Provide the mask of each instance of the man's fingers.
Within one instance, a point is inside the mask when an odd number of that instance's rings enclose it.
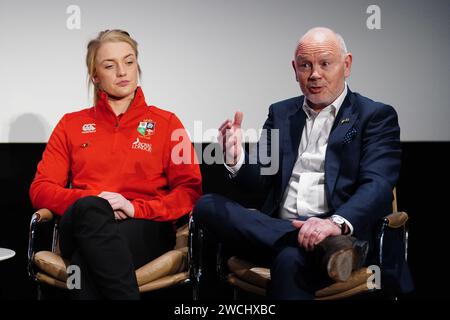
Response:
[[[311,223],[307,223],[301,228],[300,233],[300,245],[306,249],[308,245],[308,242],[311,236],[312,231],[312,227]]]
[[[313,250],[315,245],[317,242],[318,237],[321,235],[321,231],[318,229],[313,229],[313,230],[307,244],[308,250]]]
[[[303,227],[303,228],[299,230],[299,234],[298,239],[299,245],[302,247],[304,247],[304,241],[306,233],[305,227]]]
[[[223,146],[226,140],[226,139],[233,135],[233,132],[231,131],[232,127],[231,126],[231,122],[229,122],[229,123],[219,129],[218,141],[220,144],[221,142]]]
[[[315,220],[312,218],[305,221],[297,220],[293,220],[292,224],[295,228],[299,229],[298,240],[299,245],[309,251],[313,250],[315,246],[321,242],[327,237],[331,234],[329,229],[319,220]]]
[[[222,132],[225,133],[225,131],[227,128],[231,128],[232,125],[230,120],[228,118],[226,121],[221,124],[218,130],[218,131],[222,133]]]
[[[305,221],[298,220],[294,220],[293,219],[292,224],[295,228],[301,228],[305,223]]]
[[[225,132],[226,133],[222,135],[223,139],[224,142],[234,139],[235,135],[236,134],[232,131],[227,129]]]
[[[240,111],[238,111],[235,113],[233,125],[240,128],[242,123],[243,117],[243,113]]]
[[[225,145],[227,151],[232,151],[231,148],[233,148],[237,146],[237,138],[235,137],[230,137],[226,140]]]
[[[327,233],[321,232],[317,237],[315,242],[314,245],[315,246],[322,242],[328,235],[325,234]]]

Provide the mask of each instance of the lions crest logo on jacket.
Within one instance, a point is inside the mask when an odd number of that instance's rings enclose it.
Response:
[[[140,122],[138,127],[137,130],[143,138],[150,138],[150,136],[154,134],[155,126],[155,122],[149,119],[145,119],[144,121]]]

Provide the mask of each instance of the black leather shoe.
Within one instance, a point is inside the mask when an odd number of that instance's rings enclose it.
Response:
[[[353,237],[344,235],[334,236],[324,239],[316,248],[320,265],[323,270],[325,270],[329,277],[335,281],[342,282],[348,280],[352,272],[360,268],[364,265],[368,251],[368,242],[366,241],[359,240]]]

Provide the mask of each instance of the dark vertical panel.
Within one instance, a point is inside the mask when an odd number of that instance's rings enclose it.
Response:
[[[450,147],[450,142],[403,142],[402,166],[398,188],[398,198],[399,210],[406,211],[410,214],[410,239],[409,262],[417,289],[411,297],[424,298],[445,297],[447,284],[445,263],[446,249],[444,237],[450,224],[449,211],[444,204],[447,194],[448,166],[450,162],[448,151]],[[26,263],[26,255],[29,219],[33,211],[28,196],[28,190],[45,145],[28,143],[18,144],[5,144],[0,144],[0,188],[1,192],[0,235],[0,246],[10,248],[16,251],[16,256],[12,259],[0,262],[0,299],[35,299],[34,287],[27,278]],[[227,190],[223,184],[224,174],[221,165],[210,165],[202,164],[201,168],[204,179],[204,192],[224,193],[248,206],[256,206],[260,200],[259,196],[243,193],[239,190]]]

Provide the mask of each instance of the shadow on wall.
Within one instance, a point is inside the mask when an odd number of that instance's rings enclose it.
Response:
[[[26,113],[19,116],[10,123],[10,128],[8,136],[8,142],[12,143],[29,142],[47,142],[51,129],[49,124],[42,116],[35,114],[30,113]]]

